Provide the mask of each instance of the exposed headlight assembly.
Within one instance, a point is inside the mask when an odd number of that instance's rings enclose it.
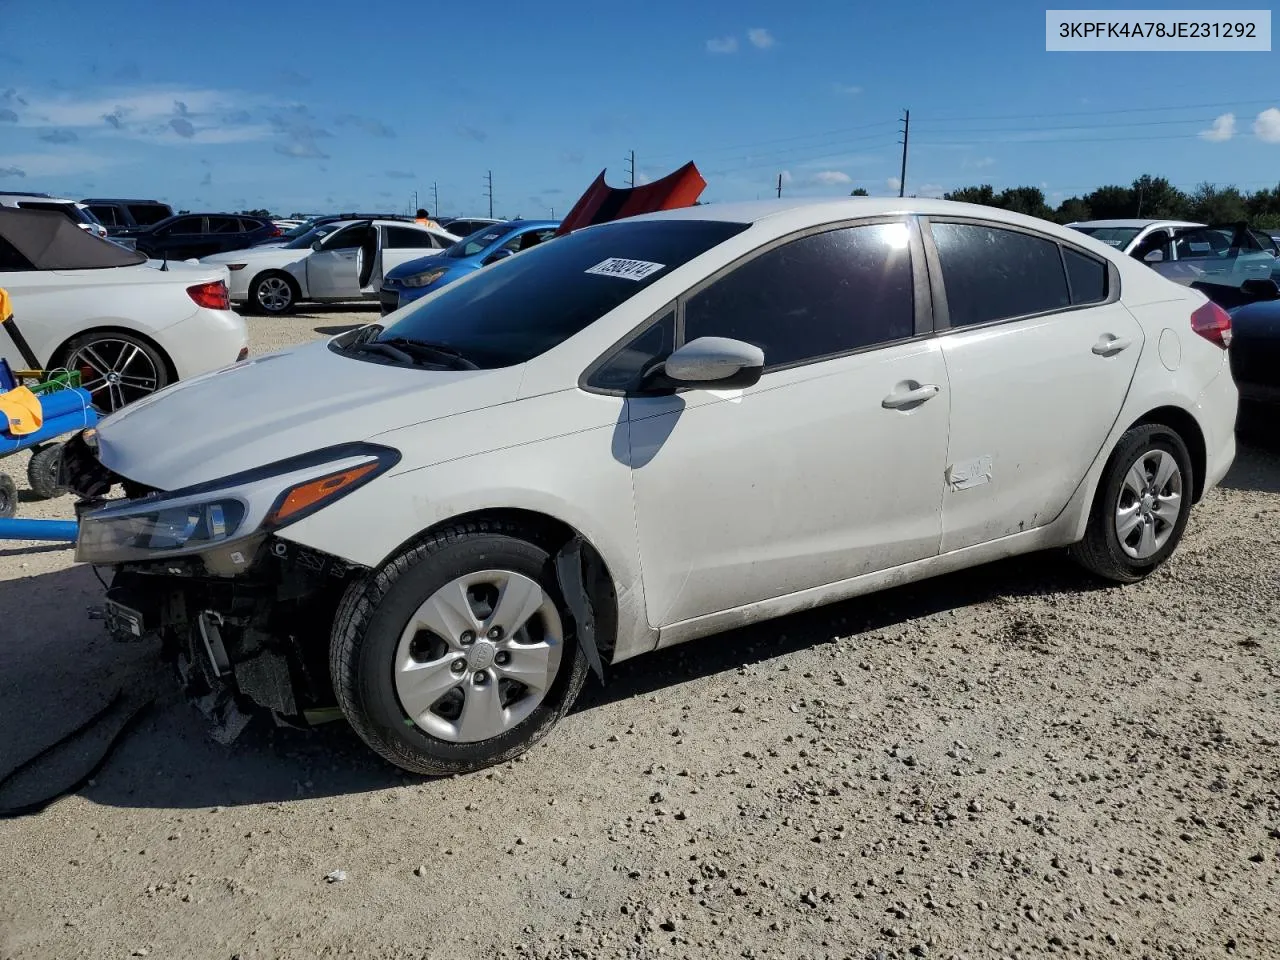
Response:
[[[347,495],[393,467],[401,459],[397,450],[372,444],[356,443],[323,449],[232,476],[175,491],[122,502],[115,502],[84,511],[80,517],[75,559],[80,562],[107,564],[193,555],[288,526]]]
[[[435,268],[419,274],[409,276],[404,278],[402,282],[405,287],[418,288],[428,286],[435,282],[445,275],[447,271],[445,268]]]

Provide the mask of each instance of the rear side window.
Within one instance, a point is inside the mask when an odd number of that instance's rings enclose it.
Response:
[[[434,249],[439,247],[434,238],[429,232],[401,227],[386,227],[386,242],[388,247],[392,249]]]
[[[172,215],[171,211],[157,204],[128,205],[128,210],[135,223],[141,226],[152,225],[167,217]]]
[[[204,231],[204,218],[200,217],[189,217],[176,220],[169,230],[174,235],[201,235]]]
[[[907,227],[902,222],[835,229],[794,240],[752,259],[688,300],[685,309],[684,342],[707,336],[735,338],[758,346],[764,351],[766,369],[844,353],[861,348],[911,337],[914,332],[913,287]]]
[[[931,227],[945,286],[950,326],[960,327],[1047,312],[1068,307],[1071,302],[1059,246],[1053,241],[1019,232],[974,224],[932,223]]]
[[[213,234],[220,234],[237,233],[241,232],[241,224],[238,218],[231,217],[207,217],[208,225],[208,233]]]
[[[107,226],[117,226],[121,224],[116,207],[109,205],[89,205],[89,209],[100,222]]]
[[[1067,272],[1070,289],[1071,304],[1075,305],[1095,303],[1106,300],[1108,294],[1106,265],[1098,260],[1064,247],[1063,256]]]

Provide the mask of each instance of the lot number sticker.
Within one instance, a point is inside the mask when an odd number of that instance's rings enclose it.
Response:
[[[639,281],[664,268],[664,264],[629,259],[615,258],[610,258],[584,271],[588,274],[616,277],[635,281]]]

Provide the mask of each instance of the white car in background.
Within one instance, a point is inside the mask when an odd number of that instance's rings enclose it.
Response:
[[[1127,255],[1157,233],[1170,237],[1177,228],[1203,226],[1205,225],[1188,221],[1144,219],[1135,218],[1086,221],[1067,223],[1067,227],[1088,235]]]
[[[86,496],[127,479],[137,492],[81,511],[76,560],[117,568],[109,618],[124,636],[174,630],[199,681],[283,713],[335,702],[367,745],[394,764],[422,774],[459,774],[509,760],[543,737],[570,708],[589,671],[724,630],[997,559],[1066,546],[1083,566],[1107,581],[1138,582],[1170,559],[1195,503],[1220,482],[1233,460],[1237,394],[1228,363],[1231,317],[1201,294],[1072,229],[987,206],[899,198],[713,204],[592,225],[473,273],[373,324],[275,353],[172,390],[101,423],[91,441],[69,441]],[[236,589],[210,592],[212,575],[265,599],[250,613]],[[269,600],[278,589],[290,599],[286,618]]]
[[[56,198],[44,193],[30,194],[11,192],[0,192],[0,207],[41,210],[57,212],[65,216],[86,232],[103,239],[108,237],[107,228],[100,222],[87,205],[70,199]]]
[[[11,294],[14,320],[42,369],[77,369],[100,411],[114,411],[172,383],[229,365],[248,356],[248,341],[244,320],[229,308],[226,268],[170,262],[164,270],[135,251],[84,236],[59,214],[37,213],[38,222],[31,222],[30,213],[0,208],[0,285]],[[29,366],[9,332],[0,327],[0,355],[16,370]]]
[[[235,303],[247,303],[252,309],[269,314],[284,314],[301,301],[322,302],[343,302],[376,299],[384,274],[400,264],[445,250],[460,238],[451,233],[410,222],[363,219],[327,223],[283,245],[255,247],[206,257],[200,263],[224,266],[230,271],[230,296]]]

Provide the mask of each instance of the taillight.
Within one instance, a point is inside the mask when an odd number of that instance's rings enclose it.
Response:
[[[236,362],[241,362],[245,360],[249,355],[249,346],[245,346],[241,348],[238,354]]]
[[[278,226],[273,224],[271,227],[271,231],[269,236],[273,237],[277,237],[282,235],[282,230]]]
[[[1209,302],[1194,311],[1191,316],[1191,325],[1194,332],[1223,349],[1228,349],[1232,338],[1231,319],[1227,311],[1215,303]]]
[[[210,309],[225,310],[230,309],[230,304],[227,286],[222,280],[188,287],[187,291],[192,300],[198,305]]]

